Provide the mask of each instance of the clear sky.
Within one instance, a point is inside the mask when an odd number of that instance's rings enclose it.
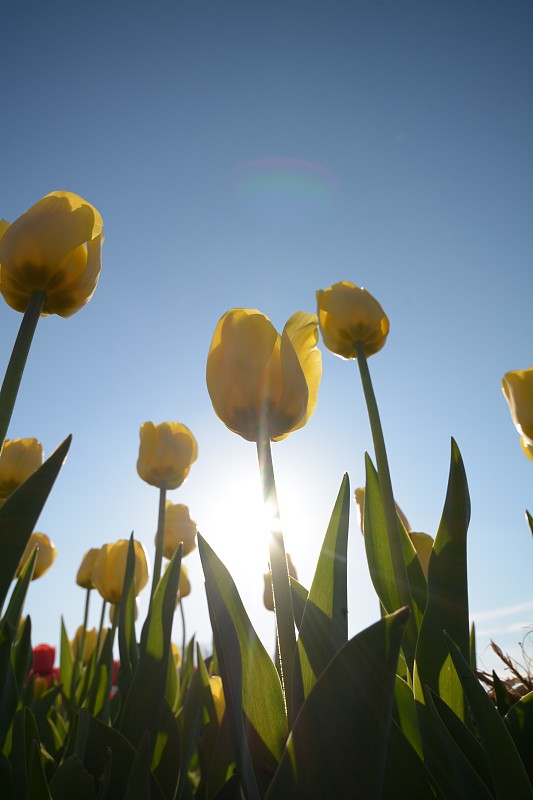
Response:
[[[101,279],[90,305],[68,320],[51,317],[40,321],[8,437],[38,437],[47,455],[71,432],[72,450],[37,527],[53,538],[59,553],[53,569],[33,584],[27,608],[34,622],[34,642],[58,643],[61,613],[72,636],[82,617],[84,593],[73,580],[85,550],[135,533],[152,556],[159,493],[136,475],[140,423],[176,420],[188,425],[199,442],[199,457],[186,483],[168,497],[187,504],[201,531],[232,572],[252,620],[270,650],[274,639],[273,616],[261,606],[268,547],[261,535],[255,446],[228,431],[214,414],[205,385],[206,356],[217,319],[231,307],[259,308],[280,330],[293,311],[315,311],[315,291],[345,278],[366,287],[383,305],[392,327],[386,347],[369,361],[387,442],[396,497],[414,528],[435,535],[444,499],[452,434],[461,448],[470,484],[472,507],[469,546],[470,607],[478,622],[480,658],[489,666],[488,636],[513,653],[533,619],[532,544],[523,509],[533,510],[533,466],[523,454],[500,389],[504,372],[533,365],[532,119],[533,9],[529,0],[329,0],[96,2],[6,0],[2,15],[2,96],[0,216],[12,221],[50,190],[72,190],[94,204],[103,215],[105,235]],[[347,470],[354,488],[364,482],[364,451],[373,449],[356,366],[324,350],[318,409],[306,427],[272,447],[287,546],[303,583],[308,586],[342,476]],[[378,618],[378,603],[370,584],[354,505],[349,539],[349,621],[352,634]],[[188,628],[209,649],[210,634],[198,552],[187,557],[193,591],[184,602]],[[3,371],[22,317],[5,305],[0,308],[0,360]],[[97,623],[101,603],[94,597],[90,624]],[[182,641],[178,619],[174,639]]]

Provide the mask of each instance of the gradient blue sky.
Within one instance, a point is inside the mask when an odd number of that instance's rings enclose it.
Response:
[[[69,432],[74,438],[71,453],[37,527],[55,540],[59,555],[51,572],[33,584],[27,608],[34,621],[34,642],[58,643],[61,612],[72,635],[81,621],[84,595],[73,580],[84,551],[135,532],[152,556],[158,497],[136,474],[139,425],[144,421],[183,421],[197,436],[200,456],[184,486],[169,496],[188,505],[202,532],[231,570],[256,628],[271,650],[274,618],[262,607],[262,574],[267,564],[267,547],[259,531],[259,490],[254,446],[229,432],[214,415],[205,384],[205,359],[217,320],[230,307],[258,307],[279,329],[295,310],[315,311],[315,290],[345,278],[364,286],[379,299],[392,322],[387,347],[370,361],[387,441],[396,496],[414,528],[435,534],[445,496],[451,435],[459,442],[469,478],[473,509],[469,545],[470,606],[478,622],[480,659],[489,666],[488,635],[514,653],[533,614],[531,537],[524,520],[524,508],[533,510],[532,465],[522,453],[499,385],[504,372],[533,364],[532,177],[532,3],[485,0],[427,0],[251,2],[98,2],[8,0],[3,9],[0,215],[11,221],[46,193],[59,188],[74,191],[93,203],[104,216],[105,240],[101,280],[91,303],[72,319],[48,318],[41,320],[8,436],[40,438],[48,455]],[[325,351],[318,407],[308,426],[272,448],[287,545],[303,583],[308,586],[342,475],[347,470],[354,488],[364,482],[364,451],[373,449],[356,366]],[[351,634],[377,619],[379,606],[370,584],[354,506],[349,545],[349,618]],[[210,634],[198,554],[187,557],[193,591],[184,603],[189,630],[209,649]],[[6,306],[0,309],[0,359],[6,365],[21,317]],[[93,599],[91,622],[96,625],[100,602]]]

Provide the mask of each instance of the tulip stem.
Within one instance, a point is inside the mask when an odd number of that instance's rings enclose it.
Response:
[[[151,589],[150,602],[161,577],[161,572],[163,549],[166,511],[166,483],[162,482],[160,489],[159,507],[158,518],[158,524],[156,536],[156,543],[154,566],[153,579]]]
[[[287,562],[283,539],[271,453],[270,440],[265,437],[257,441],[257,448],[265,508],[267,513],[270,528],[269,551],[272,579],[273,599],[276,622],[277,650],[279,654],[280,674],[285,700],[287,714],[290,729],[303,699],[303,688],[299,663],[296,657],[296,642],[294,616]]]
[[[385,517],[390,549],[400,606],[408,605],[412,608],[412,600],[398,522],[384,438],[379,412],[368,366],[364,345],[362,341],[356,341],[355,346],[356,355],[369,417],[377,465],[381,496]],[[386,609],[390,613],[397,609]]]
[[[89,608],[91,588],[87,588],[86,593],[83,624],[82,627],[82,632],[77,644],[77,652],[74,653],[75,660],[79,663],[79,671],[77,668],[73,669],[71,687],[71,698],[74,698],[77,683],[81,674],[84,662],[84,655],[86,643],[86,632],[88,621]]]
[[[45,302],[46,296],[45,292],[35,291],[30,296],[11,355],[0,392],[0,453],[2,448],[8,429],[24,370],[30,348],[36,327]]]

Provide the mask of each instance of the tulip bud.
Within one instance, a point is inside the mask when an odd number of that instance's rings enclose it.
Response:
[[[34,647],[32,652],[33,656],[33,672],[43,676],[47,676],[52,674],[53,670],[56,652],[55,647],[45,644],[41,644]]]
[[[513,422],[526,445],[533,446],[533,366],[525,370],[515,370],[506,373],[502,380],[502,388],[509,407]]]
[[[34,438],[21,439],[5,440],[0,456],[0,505],[6,500],[8,496],[43,464],[43,452],[41,444]]]
[[[345,358],[356,358],[355,342],[362,342],[367,357],[377,352],[384,346],[389,330],[389,321],[378,301],[364,289],[348,281],[342,281],[324,290],[316,291],[319,324],[325,346],[334,353]]]
[[[210,688],[219,725],[221,724],[224,714],[226,705],[221,677],[214,675],[209,677]]]
[[[93,653],[97,643],[98,637],[98,631],[94,628],[85,630],[85,640],[83,657],[79,650],[81,645],[81,641],[83,633],[83,626],[79,626],[77,630],[74,638],[71,643],[73,653],[76,658],[81,658],[84,665],[88,663]]]
[[[129,542],[128,540],[120,540],[115,543],[102,546],[99,551],[93,571],[92,576],[95,587],[105,601],[116,604],[120,602],[122,596]],[[135,565],[134,570],[134,591],[135,597],[139,594],[148,582],[148,563],[145,549],[139,541],[134,540]]]
[[[99,548],[92,548],[85,553],[78,571],[76,579],[76,583],[81,587],[89,590],[95,588],[92,576],[92,572],[94,568],[99,551]]]
[[[263,601],[267,610],[274,611],[274,602],[272,586],[272,574],[270,572],[264,574],[264,594]],[[288,573],[291,578],[298,578],[296,569],[292,562],[290,555],[286,553]]]
[[[171,559],[177,550],[181,542],[183,545],[182,556],[187,555],[195,549],[197,529],[196,523],[191,519],[188,507],[182,504],[174,504],[170,501],[166,501],[166,506],[165,525],[163,547],[163,554],[165,558]]]
[[[289,319],[280,336],[268,318],[256,309],[231,309],[218,321],[208,355],[206,376],[208,389],[215,412],[228,428],[249,441],[260,441],[266,437],[273,441],[282,439],[305,425],[315,409],[321,375],[321,354],[316,346],[318,338],[318,322],[315,315],[298,312]]]
[[[197,459],[198,451],[197,442],[190,430],[183,424],[176,422],[167,422],[156,425],[151,422],[146,422],[141,425],[140,432],[140,445],[137,469],[139,475],[146,483],[160,488],[175,489],[183,483],[188,475],[192,464]]]
[[[5,229],[0,241],[0,291],[8,304],[17,311],[25,312],[31,293],[41,290],[46,295],[42,314],[57,314],[66,318],[80,310],[91,298],[97,284],[101,267],[102,218],[96,209],[80,197],[70,192],[56,191],[45,196]]]
[[[55,546],[51,539],[46,534],[40,533],[32,533],[29,539],[18,567],[16,575],[19,576],[23,568],[36,546],[38,547],[38,552],[32,579],[32,581],[42,576],[52,565],[56,559],[57,553]]]

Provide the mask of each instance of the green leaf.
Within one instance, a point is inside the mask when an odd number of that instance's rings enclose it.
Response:
[[[531,782],[533,782],[533,692],[529,692],[514,704],[508,712],[505,718],[506,724],[524,764]]]
[[[31,625],[31,620],[28,616],[24,621],[22,629],[13,647],[11,655],[11,661],[13,673],[19,696],[28,677],[29,671],[32,666]]]
[[[307,589],[293,577],[290,576],[291,594],[294,616],[296,627],[299,631],[301,625],[305,604],[309,594]]]
[[[66,456],[71,442],[70,435],[33,474],[9,496],[0,508],[0,551],[2,555],[0,562],[0,610],[3,605],[28,541],[34,529],[40,514]]]
[[[11,659],[12,650],[15,637],[15,629],[9,623],[2,621],[0,624],[0,743],[3,741],[11,725],[17,706],[19,694]]]
[[[533,789],[522,761],[507,727],[487,694],[471,670],[468,663],[453,640],[446,633],[445,636],[453,663],[466,695],[489,765],[497,798],[501,800],[533,800]]]
[[[151,796],[150,789],[150,772],[151,752],[150,733],[146,731],[140,741],[124,793],[124,800],[150,800]]]
[[[123,588],[119,609],[119,632],[118,637],[120,661],[119,682],[119,689],[124,702],[128,692],[139,657],[138,648],[135,632],[135,590],[134,581],[135,559],[134,539],[132,534],[129,542]]]
[[[497,708],[501,716],[504,716],[509,710],[513,703],[509,693],[504,683],[500,679],[494,670],[492,672],[494,693],[495,695]]]
[[[52,800],[46,779],[41,759],[40,749],[38,741],[34,739],[31,745],[29,791],[29,797],[33,800]]]
[[[244,729],[243,710],[243,668],[239,637],[231,616],[216,582],[210,574],[207,559],[205,565],[201,550],[202,563],[204,567],[208,605],[215,646],[217,650],[218,662],[223,685],[226,706],[225,717],[227,717],[238,770],[247,800],[259,800],[260,796],[257,780],[260,765],[257,764],[258,772],[254,774],[254,766]],[[202,551],[209,556],[206,543],[204,541]],[[267,758],[269,754],[268,750],[263,746]],[[258,744],[263,744],[260,739]]]
[[[423,686],[427,685],[447,703],[461,720],[465,720],[465,708],[463,691],[441,632],[445,629],[457,643],[464,658],[468,661],[470,657],[466,543],[470,512],[470,503],[466,475],[458,447],[452,438],[450,471],[446,498],[442,516],[430,559],[428,573],[428,599],[420,630],[416,652],[415,685],[415,699],[424,704]]]
[[[138,747],[146,729],[150,733],[152,744],[155,742],[165,698],[172,626],[179,581],[182,548],[181,544],[158,584],[153,596],[141,636],[139,659],[128,694],[125,701],[124,710],[118,727],[128,738],[134,746]]]
[[[473,764],[467,756],[470,751],[479,746],[468,730],[454,713],[440,698],[428,689],[426,695],[426,704],[431,714],[447,758],[447,765],[440,759],[435,758],[432,763],[440,768],[436,776],[443,786],[445,782],[446,794],[458,800],[492,800],[492,794]],[[460,725],[463,729],[463,733],[459,735],[459,741],[468,745],[464,750],[449,731],[439,713],[446,710],[449,712],[447,721],[451,722],[454,716],[457,721],[453,728],[456,732],[460,731]],[[472,741],[466,742],[469,736]]]
[[[128,740],[118,731],[94,717],[90,716],[86,744],[84,749],[83,762],[84,766],[98,783],[101,780],[106,780],[108,785],[108,797],[113,800],[122,797],[135,756],[135,750]]]
[[[60,681],[62,685],[62,689],[64,696],[69,700],[71,696],[72,680],[74,665],[74,660],[71,646],[65,626],[63,617],[61,617],[60,657]]]
[[[95,782],[93,778],[90,774],[84,767],[82,762],[77,755],[71,755],[64,761],[60,765],[50,780],[50,788],[53,800],[72,800],[74,797],[78,800],[96,800]]]
[[[156,739],[151,765],[151,769],[159,784],[165,797],[174,798],[180,777],[182,757],[182,749],[179,725],[177,720],[167,702],[165,702]],[[196,745],[196,737],[191,744]]]
[[[420,757],[423,758],[423,754],[416,706],[412,689],[403,678],[396,674],[395,680],[394,693],[393,718],[411,746]]]
[[[203,692],[202,683],[198,671],[193,671],[190,679],[187,683],[186,689],[182,698],[182,706],[178,719],[180,739],[181,763],[178,788],[176,795],[176,800],[189,797],[189,789],[188,772],[191,759],[197,743],[201,720],[201,714],[203,706]],[[191,663],[192,659],[190,646],[189,645],[187,662]]]
[[[6,611],[3,619],[11,624],[18,631],[22,611],[28,589],[33,576],[35,564],[37,557],[38,551],[37,547],[35,547],[23,567],[20,575],[14,588]]]
[[[395,673],[400,646],[409,611],[403,608],[366,629],[345,644],[322,673],[300,710],[278,768],[266,796],[266,800],[303,800],[307,798],[363,798],[367,800],[380,800],[382,793],[392,710]]]
[[[526,510],[525,514],[530,530],[530,531],[533,536],[533,518],[531,514]]]
[[[300,626],[297,650],[301,664],[301,671],[305,697],[307,697],[317,679],[335,655],[348,640],[347,575],[347,549],[350,503],[351,499],[349,479],[346,474],[343,479],[321,550],[314,577],[305,606]]]
[[[364,511],[364,541],[371,580],[385,612],[390,613],[400,607],[402,593],[396,582],[393,558],[378,474],[369,456],[365,454],[366,481]],[[412,614],[407,624],[406,639],[404,643],[405,657],[410,669],[412,668],[418,629],[426,601],[426,581],[416,551],[399,518],[397,522],[412,602]]]
[[[108,723],[110,716],[110,696],[114,666],[113,661],[114,627],[106,634],[102,649],[97,661],[93,679],[85,705],[88,707],[89,712],[103,721]]]
[[[427,769],[424,763],[407,738],[393,719],[391,723],[383,789],[382,800],[398,800],[398,798],[411,798],[418,800],[434,800],[435,797],[444,800],[435,785],[435,781]]]
[[[283,750],[288,733],[284,703],[280,680],[272,660],[255,631],[247,615],[235,585],[227,569],[200,534],[197,540],[206,582],[206,588],[209,600],[215,610],[219,624],[229,627],[224,614],[230,619],[237,638],[242,674],[246,676],[242,689],[242,707],[245,717],[245,731],[254,765],[263,765],[274,770]],[[227,655],[227,660],[236,659],[237,653]],[[220,644],[216,643],[217,654],[220,658]]]

